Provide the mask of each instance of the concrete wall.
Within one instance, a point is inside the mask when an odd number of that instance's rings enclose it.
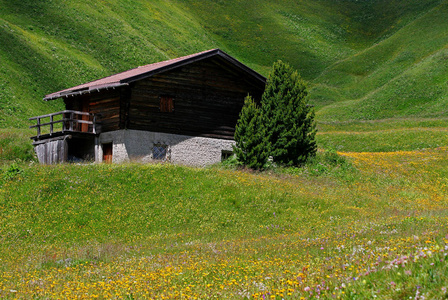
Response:
[[[102,151],[102,144],[109,143],[113,143],[113,150],[112,159],[114,163],[130,161],[150,162],[154,161],[152,152],[154,145],[167,145],[167,153],[166,160],[176,164],[195,166],[203,166],[213,164],[221,161],[222,151],[232,151],[232,146],[236,143],[231,140],[198,137],[134,130],[118,130],[100,134],[98,145],[96,147],[96,161],[102,161],[103,154]]]

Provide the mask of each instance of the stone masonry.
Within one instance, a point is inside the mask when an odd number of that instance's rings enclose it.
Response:
[[[143,162],[159,161],[154,158],[158,155],[153,153],[153,150],[166,149],[166,154],[164,159],[158,159],[176,164],[195,166],[204,166],[220,162],[222,157],[223,153],[228,153],[232,151],[232,146],[236,143],[232,140],[227,140],[211,138],[199,137],[135,130],[119,130],[100,134],[99,141],[96,146],[96,161],[101,163],[103,156],[102,145],[108,143],[113,143],[112,163],[116,163],[132,161]]]

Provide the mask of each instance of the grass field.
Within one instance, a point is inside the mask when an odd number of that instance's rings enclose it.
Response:
[[[219,168],[196,169],[167,165],[99,165],[19,166],[4,173],[0,194],[0,297],[5,298],[55,298],[160,299],[249,298],[264,299],[329,298],[363,299],[375,297],[382,299],[429,299],[446,297],[448,236],[447,220],[448,157],[446,148],[424,150],[371,153],[319,153],[318,159],[299,170],[286,170],[260,174]]]
[[[244,1],[225,1],[155,0],[60,1],[0,0],[0,299],[236,299],[240,298],[269,299],[448,299],[448,251],[448,127],[447,110],[448,0],[299,1]],[[28,129],[28,117],[62,110],[62,101],[44,102],[40,100],[46,94],[141,65],[218,47],[266,76],[273,62],[281,58],[295,67],[308,82],[311,102],[316,106],[318,156],[300,168],[275,168],[261,174],[222,166],[200,169],[168,165],[37,165],[29,137],[35,132]]]
[[[334,149],[339,151],[352,152],[375,152],[408,151],[422,149],[442,147],[448,145],[448,119],[444,118],[408,118],[406,119],[394,118],[389,119],[366,121],[330,122],[318,122],[318,128],[317,139],[319,147],[325,149]]]

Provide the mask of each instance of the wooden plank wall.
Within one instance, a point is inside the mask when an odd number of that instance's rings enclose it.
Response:
[[[101,125],[101,131],[103,132],[117,130],[121,128],[120,115],[120,89],[114,90],[109,90],[98,92],[93,92],[89,94],[71,98],[71,97],[64,100],[66,105],[66,109],[71,110],[75,110],[82,111],[82,101],[89,101],[89,113],[100,114],[99,120]]]
[[[66,139],[60,140],[55,140],[39,144],[35,146],[35,150],[39,161],[42,164],[54,164],[63,162],[67,161],[68,150],[67,143]]]
[[[255,80],[223,61],[218,57],[197,62],[132,83],[129,87],[124,87],[113,90],[104,90],[76,97],[65,99],[66,109],[77,110],[82,110],[82,101],[89,101],[89,113],[100,114],[101,132],[111,131],[121,129],[133,129],[196,136],[233,139],[235,126],[246,95],[250,94],[259,102],[264,88],[259,81]],[[161,96],[174,97],[174,112],[160,112],[160,100]]]
[[[175,70],[150,77],[136,82],[132,88],[131,99],[129,109],[129,129],[145,130],[169,133],[229,139],[233,139],[235,126],[245,98],[249,93],[259,100],[263,91],[259,84],[247,82],[245,77],[234,70],[226,70],[219,60],[211,59],[194,63]],[[160,112],[160,96],[170,96],[174,98],[174,113]]]
[[[96,114],[100,114],[101,132],[111,131],[120,129],[120,94],[119,90],[109,90],[107,91],[103,91],[100,93],[92,93],[90,97],[90,113]]]

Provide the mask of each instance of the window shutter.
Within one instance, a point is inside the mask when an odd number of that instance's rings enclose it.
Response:
[[[163,112],[173,112],[174,110],[174,101],[173,97],[163,96],[161,97],[160,98],[160,111]]]

